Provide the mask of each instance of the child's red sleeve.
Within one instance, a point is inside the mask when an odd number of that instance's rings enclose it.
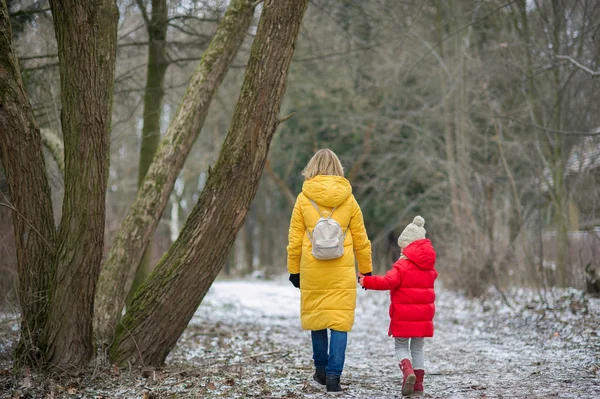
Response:
[[[365,276],[363,284],[365,289],[380,290],[391,290],[396,288],[400,285],[402,281],[402,277],[401,272],[395,267],[390,270],[383,276]]]

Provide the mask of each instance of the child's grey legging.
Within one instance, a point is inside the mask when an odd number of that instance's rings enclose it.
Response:
[[[413,369],[420,370],[424,369],[424,352],[423,354],[424,338],[395,338],[395,348],[399,363],[404,359],[412,359],[412,363]]]

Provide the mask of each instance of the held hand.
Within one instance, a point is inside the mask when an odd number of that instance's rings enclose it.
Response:
[[[364,277],[373,275],[372,274],[371,272],[370,272],[364,275],[362,273],[358,272],[357,274],[358,278],[358,282],[364,290],[368,290],[364,287]]]
[[[358,272],[357,274],[358,278],[358,282],[364,289],[364,275],[362,273]]]

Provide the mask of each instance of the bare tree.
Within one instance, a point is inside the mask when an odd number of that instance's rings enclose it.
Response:
[[[148,14],[143,0],[138,0],[137,3],[143,16],[148,33],[148,57],[143,112],[143,122],[138,175],[138,190],[141,186],[160,142],[161,132],[162,100],[164,96],[164,81],[168,65],[168,61],[166,57],[168,18],[168,8],[166,0],[152,0],[150,17]],[[129,300],[142,282],[149,274],[152,247],[150,243],[137,269],[136,275],[129,292]]]
[[[168,201],[171,190],[189,152],[200,131],[206,117],[213,95],[224,77],[234,56],[241,44],[252,20],[254,8],[249,0],[236,0],[231,2],[227,11],[209,47],[204,53],[199,66],[189,85],[183,102],[162,141],[145,178],[127,215],[120,225],[108,256],[104,263],[96,296],[96,322],[95,329],[99,341],[104,344],[112,342],[124,304],[143,254]]]
[[[52,269],[51,260],[54,254],[56,237],[50,197],[50,189],[46,176],[46,167],[42,152],[40,132],[24,87],[15,50],[12,44],[12,35],[6,2],[2,0],[0,4],[0,83],[0,140],[1,158],[7,178],[12,210],[19,279],[18,295],[21,308],[21,326],[20,341],[17,353],[17,359],[26,363],[35,364],[41,355],[38,350],[41,330],[45,324],[48,303],[46,294]]]
[[[178,239],[137,293],[118,330],[117,338],[111,350],[111,357],[119,363],[129,362],[148,365],[161,365],[191,318],[219,272],[242,224],[261,177],[271,140],[279,122],[279,111],[287,81],[287,75],[300,25],[308,0],[266,0],[253,44],[243,86],[230,129],[215,167],[210,173],[206,186]]]
[[[22,316],[26,322],[23,328],[21,340],[27,349],[26,361],[40,357],[46,362],[62,370],[84,365],[93,353],[91,341],[92,331],[93,296],[99,271],[103,245],[106,183],[108,171],[109,139],[115,60],[118,11],[114,1],[106,0],[88,4],[58,0],[51,2],[59,53],[62,101],[61,119],[65,145],[65,194],[60,228],[55,239],[53,217],[48,208],[50,197],[43,158],[37,154],[41,154],[41,141],[28,98],[22,88],[17,96],[15,90],[21,85],[15,56],[12,50],[6,5],[2,3],[2,21],[3,43],[2,62],[9,66],[7,91],[2,91],[2,100],[12,112],[5,119],[7,134],[2,136],[3,153],[10,148],[6,139],[22,133],[11,145],[22,151],[10,151],[3,154],[3,161],[14,186],[10,197],[16,199],[15,215],[22,214],[37,235],[29,246],[22,223],[26,220],[14,217],[15,233],[26,240],[18,244],[26,253],[20,266],[20,291],[30,293],[21,296]],[[34,215],[40,230],[28,221]],[[29,204],[19,199],[29,195]],[[16,169],[24,162],[28,162],[23,170]],[[15,122],[29,122],[18,128]],[[25,205],[30,206],[30,210],[19,209]],[[44,245],[35,245],[40,238]],[[41,355],[38,348],[43,348]]]
[[[56,265],[51,278],[49,294],[50,302],[47,322],[45,326],[42,344],[46,349],[46,361],[55,366],[63,368],[78,367],[85,364],[93,354],[92,339],[92,322],[94,294],[102,257],[105,216],[105,197],[108,174],[111,114],[116,53],[116,32],[118,20],[118,10],[114,0],[85,3],[68,0],[50,1],[59,51],[62,103],[61,118],[65,149],[65,197],[63,201],[62,218],[57,238],[55,259]]]

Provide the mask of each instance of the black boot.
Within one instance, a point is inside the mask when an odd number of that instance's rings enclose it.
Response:
[[[313,380],[317,382],[319,384],[325,386],[326,384],[326,376],[325,369],[323,368],[316,368],[316,370],[313,376]]]
[[[326,377],[326,386],[327,392],[342,392],[342,389],[340,383],[340,376],[328,375]]]

